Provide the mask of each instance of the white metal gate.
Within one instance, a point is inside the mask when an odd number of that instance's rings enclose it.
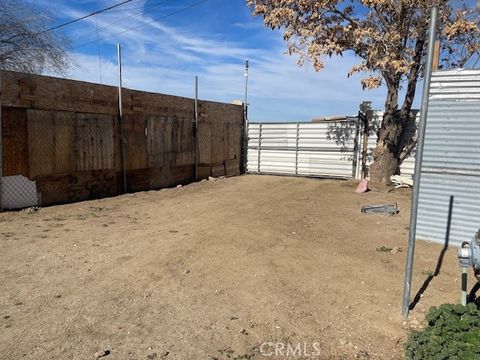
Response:
[[[350,178],[359,176],[359,148],[360,126],[358,118],[353,117],[340,121],[305,122],[291,123],[250,123],[248,130],[248,140],[247,173],[274,174],[321,177]]]

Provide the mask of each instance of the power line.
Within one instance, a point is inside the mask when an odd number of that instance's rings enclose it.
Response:
[[[146,22],[142,24],[132,28],[127,29],[123,31],[118,32],[102,38],[99,40],[102,41],[108,39],[117,35],[120,35],[125,33],[139,28],[153,23],[167,18],[180,13],[188,10],[199,5],[208,1],[209,0],[202,0],[197,2],[176,11],[159,18],[153,19],[152,21]],[[95,40],[94,40],[79,45],[71,48],[73,50],[84,46],[89,45],[95,42]]]
[[[125,0],[125,1],[100,10],[98,10],[94,12],[75,19],[69,21],[55,26],[30,35],[28,35],[32,37],[34,36],[38,36],[51,31],[56,30],[58,29],[77,22],[87,18],[98,14],[123,5],[132,1],[133,0]],[[9,38],[8,40],[11,40],[17,37],[22,36],[20,33]]]
[[[159,3],[151,6],[145,7],[144,10],[142,5],[142,11],[140,11],[135,14],[124,17],[118,20],[103,26],[97,27],[96,31],[92,31],[85,34],[79,36],[75,39],[72,41],[75,41],[85,37],[86,38],[90,37],[90,35],[95,35],[96,32],[97,34],[97,39],[98,37],[98,30],[102,31],[111,27],[116,24],[123,22],[128,19],[134,17],[136,17],[143,14],[143,12],[147,10],[151,10],[160,6],[171,0],[164,0]]]
[[[100,10],[94,12],[86,15],[79,18],[74,19],[65,23],[61,24],[45,30],[44,31],[37,34],[38,35],[51,31],[56,30],[63,27],[82,20],[87,18],[98,14],[123,5],[132,1],[133,0],[125,0],[125,1]]]

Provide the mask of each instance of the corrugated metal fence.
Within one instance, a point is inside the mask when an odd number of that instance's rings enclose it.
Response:
[[[356,118],[349,118],[343,121],[332,121],[304,123],[249,123],[248,155],[247,160],[247,172],[254,173],[345,178],[359,177],[358,168],[359,154],[358,148],[360,131],[360,124]]]
[[[361,178],[363,135],[363,122],[357,117],[349,117],[343,120],[315,122],[283,123],[250,123],[248,131],[248,144],[247,171],[251,173],[344,178]],[[373,111],[368,114],[368,138],[365,162],[367,169],[373,161],[373,151],[376,145],[377,131],[381,124],[383,112],[379,111]],[[400,175],[413,177],[413,172],[415,159],[414,152],[400,165]],[[416,128],[416,121],[411,120],[407,125],[403,141],[407,141],[414,135]],[[414,111],[415,117],[418,121],[418,111]]]
[[[462,241],[470,240],[480,225],[480,70],[454,70],[452,71],[438,71],[433,74],[430,95],[430,102],[425,135],[424,154],[421,173],[417,228],[417,238],[452,245],[460,245]]]

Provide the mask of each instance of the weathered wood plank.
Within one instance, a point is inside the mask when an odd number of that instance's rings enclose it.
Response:
[[[106,169],[114,169],[115,158],[114,149],[115,149],[113,132],[114,126],[114,117],[110,115],[100,114],[91,114],[77,113],[76,133],[77,171],[84,171]]]
[[[55,173],[55,141],[54,112],[29,109],[27,113],[28,140],[29,160],[30,178],[34,179],[36,176],[43,175],[50,175]]]
[[[232,159],[230,160],[225,160],[225,167],[226,175],[227,177],[236,176],[240,175],[240,161],[237,159]]]
[[[224,164],[218,164],[211,167],[211,172],[213,177],[217,177],[224,176],[226,175],[225,166]]]
[[[142,169],[147,168],[147,151],[146,122],[145,116],[141,114],[132,114],[124,116],[125,153],[125,162],[126,170]]]
[[[28,149],[27,126],[27,114],[25,109],[13,108],[2,108],[2,123],[3,145],[3,176],[23,175],[29,177]]]
[[[127,171],[127,177],[128,191],[134,192],[135,191],[144,191],[154,189],[160,189],[166,187],[174,186],[178,184],[185,184],[193,181],[194,175],[194,171],[193,166],[177,166],[179,167],[167,168],[150,168],[133,170]]]
[[[92,170],[94,171],[77,172],[68,174],[54,175],[41,175],[36,177],[37,187],[37,191],[40,193],[41,205],[49,205],[73,202],[116,195],[117,194],[116,185],[116,178],[114,170]]]

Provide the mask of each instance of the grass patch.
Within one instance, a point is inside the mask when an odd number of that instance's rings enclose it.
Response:
[[[381,246],[376,248],[376,251],[379,252],[391,252],[393,248],[391,248],[383,245]]]

